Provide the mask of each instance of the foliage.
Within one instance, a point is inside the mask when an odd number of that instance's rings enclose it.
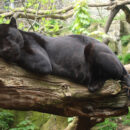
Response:
[[[0,112],[0,130],[8,130],[10,128],[14,121],[14,115],[11,113],[5,110],[4,110]]]
[[[52,3],[56,0],[27,0],[27,2],[25,4],[26,8],[31,8],[32,7],[37,10],[37,9],[39,5],[40,4],[44,6],[46,3],[49,7],[50,6],[49,3]]]
[[[123,21],[125,20],[125,14],[124,13],[120,13],[120,14],[115,16],[114,19],[114,20],[118,20]]]
[[[130,53],[128,53],[124,55],[124,64],[129,64],[130,62]]]
[[[25,120],[21,122],[15,127],[17,128],[13,128],[9,130],[38,130],[38,128],[36,128],[36,126],[29,120]]]
[[[93,18],[92,23],[95,23],[103,27],[104,27],[107,21],[108,17],[109,16],[104,16],[103,18],[99,18],[97,19]]]
[[[104,39],[108,37],[109,36],[102,31],[95,31],[91,32],[87,35],[94,38],[100,41],[101,43],[103,38]]]
[[[29,120],[25,120],[20,122],[16,127],[17,128],[11,128],[14,122],[14,119],[15,117],[13,113],[7,110],[2,110],[0,113],[0,130],[38,130],[38,128]]]
[[[5,17],[0,17],[0,24],[4,23],[8,24],[10,20],[3,18]]]
[[[123,59],[121,54],[120,56],[119,54],[118,58],[123,64]]]
[[[77,34],[88,34],[87,28],[89,27],[91,22],[91,18],[89,13],[87,4],[86,0],[81,0],[83,1],[79,0],[76,5],[74,9],[75,13],[74,14],[75,18],[74,22],[72,26],[72,32],[76,33]]]
[[[130,109],[129,107],[129,111],[127,115],[123,117],[122,122],[123,120],[123,125],[130,125]]]
[[[72,122],[74,118],[73,117],[69,117],[68,119],[68,123]]]
[[[55,36],[55,34],[59,31],[60,27],[62,24],[63,23],[59,20],[53,19],[44,18],[43,16],[42,20],[38,21],[40,20],[35,19],[35,20],[32,24],[33,26],[33,30],[37,32],[42,32],[46,35],[50,35],[53,36],[51,35]],[[50,14],[50,11],[49,10],[54,11],[52,10],[56,10],[56,9],[53,3],[56,1],[54,0],[36,0],[38,1],[34,0],[27,0],[27,2],[23,5],[25,5],[24,10],[25,8],[25,12],[26,14],[26,10],[29,8],[32,8],[36,10],[36,14],[34,15],[37,15],[37,10],[38,12],[40,6],[40,10],[41,9],[43,5],[44,8],[45,6],[48,10],[47,15],[48,14]],[[24,28],[25,27],[21,26],[22,25],[21,23],[20,28]],[[27,30],[26,28],[23,30],[28,31],[29,31],[29,29]],[[42,5],[41,7],[40,5],[41,5]],[[30,28],[31,30],[31,27]]]
[[[97,124],[96,126],[97,126],[99,130],[116,130],[117,126],[118,125],[114,122],[114,118],[106,118],[108,119],[104,119],[106,120],[102,123]]]
[[[50,35],[53,36],[51,35],[55,36],[56,33],[60,30],[60,26],[62,26],[62,22],[58,20],[52,19],[48,19],[50,20],[43,18],[42,17],[42,22],[41,23],[42,27],[45,27],[41,29],[45,32],[43,33],[46,33],[46,35]],[[41,28],[37,29],[40,30],[40,29]]]
[[[130,44],[130,35],[125,35],[121,37],[121,41],[123,46],[127,46],[128,44],[129,42]]]
[[[114,117],[106,119],[105,121],[96,125],[96,126],[98,129],[99,130],[116,130],[118,125],[118,124],[123,125],[125,125],[130,126],[130,109],[129,107],[129,111],[127,115],[126,116],[118,117]]]
[[[99,31],[95,30],[97,29],[97,27],[93,29],[92,30],[91,24],[95,24],[95,22],[98,27],[99,25],[103,26],[105,24],[106,18],[102,19],[94,19],[90,17],[90,14],[88,10],[87,1],[85,0],[79,0],[76,5],[74,9],[75,12],[74,13],[75,19],[72,25],[72,28],[71,29],[73,33],[78,34],[83,34],[87,35],[91,37],[93,37],[101,41],[103,40],[101,39],[107,37],[107,35],[101,30],[102,31],[97,30]],[[98,22],[98,25],[97,24]]]
[[[123,55],[119,55],[118,57],[120,61],[124,64],[129,64],[130,62],[130,53],[127,53]]]

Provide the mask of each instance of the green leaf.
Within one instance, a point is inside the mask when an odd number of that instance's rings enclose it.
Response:
[[[74,118],[73,117],[69,117],[68,119],[68,123],[72,122]]]

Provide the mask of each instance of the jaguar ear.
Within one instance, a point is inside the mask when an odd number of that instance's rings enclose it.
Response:
[[[10,26],[17,28],[16,20],[13,16],[10,21]]]

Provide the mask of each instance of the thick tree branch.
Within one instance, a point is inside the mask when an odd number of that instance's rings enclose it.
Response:
[[[130,22],[130,9],[126,6],[124,6],[121,8],[124,12],[126,17],[126,20],[129,24]]]
[[[33,19],[33,21],[36,17],[34,14],[28,13],[27,12],[26,16],[24,12],[18,12],[14,13],[12,12],[8,12],[10,13],[6,13],[0,14],[0,17],[9,17],[13,16],[15,18],[24,18]],[[51,14],[41,15],[37,15],[37,20],[38,19],[40,19],[44,17],[44,18],[48,18],[59,19],[64,20],[69,18],[73,16],[73,12],[70,12],[70,13],[62,15],[60,14]]]
[[[52,14],[62,14],[70,11],[73,10],[74,6],[75,5],[70,5],[72,6],[65,7],[65,8],[53,11],[54,10],[39,10],[37,13],[37,15],[41,15]],[[24,12],[24,8],[17,8],[12,11],[14,12]],[[36,14],[36,10],[34,9],[27,9],[26,12],[29,13]]]
[[[101,90],[95,93],[90,93],[86,87],[79,84],[77,84],[61,78],[53,76],[40,76],[31,74],[20,68],[14,65],[11,65],[6,63],[1,60],[0,61],[0,68],[1,72],[0,77],[0,107],[9,109],[24,110],[33,110],[42,112],[55,114],[63,116],[72,116],[95,117],[100,117],[102,118],[111,116],[115,116],[125,114],[127,113],[127,95],[125,91],[124,93],[124,89],[121,89],[119,82],[115,81],[107,81],[104,86]]]

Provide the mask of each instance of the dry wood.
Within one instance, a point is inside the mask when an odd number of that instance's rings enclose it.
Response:
[[[42,112],[47,113],[55,114],[63,116],[73,116],[96,117],[105,117],[122,115],[127,113],[127,95],[121,87],[118,81],[107,81],[104,86],[101,90],[95,93],[90,93],[87,88],[87,87],[69,81],[58,77],[52,76],[40,76],[27,72],[19,67],[11,64],[9,64],[1,60],[0,61],[0,107],[9,109],[22,110],[33,110]]]

